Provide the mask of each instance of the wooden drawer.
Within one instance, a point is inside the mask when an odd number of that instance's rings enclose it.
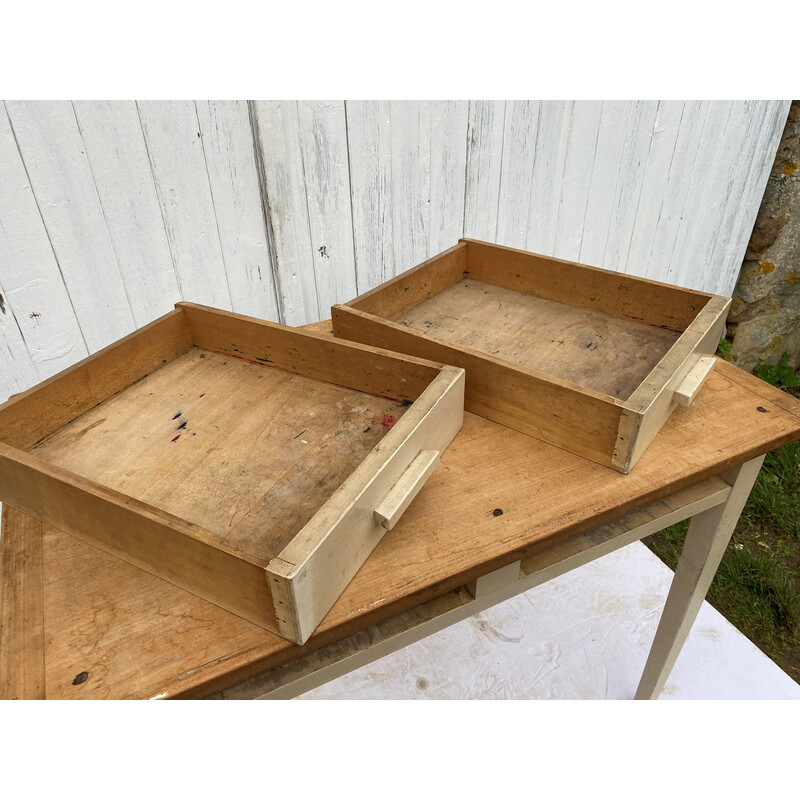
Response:
[[[305,642],[385,533],[389,530],[426,480],[463,422],[464,371],[196,305],[180,303],[174,311],[86,360],[0,406],[0,499],[55,527],[75,535],[297,643]]]
[[[688,405],[712,367],[731,299],[464,238],[456,246],[350,302],[331,309],[334,336],[465,368],[466,372],[466,409],[627,474],[677,406]]]

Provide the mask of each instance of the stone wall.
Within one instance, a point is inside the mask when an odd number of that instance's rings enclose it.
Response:
[[[729,359],[748,371],[759,363],[777,363],[784,351],[790,352],[792,366],[800,366],[800,101],[793,101],[733,296],[733,301],[728,321],[728,339],[733,342]]]

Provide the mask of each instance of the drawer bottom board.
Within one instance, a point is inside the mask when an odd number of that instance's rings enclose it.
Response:
[[[298,376],[196,347],[70,422],[31,450],[36,456],[218,533],[235,548],[259,561],[266,561],[280,553],[405,412],[406,407],[394,401]]]
[[[679,333],[634,321],[582,309],[471,279],[462,279],[403,314],[395,317],[393,321],[457,346],[465,347],[566,380],[626,401],[676,341]]]

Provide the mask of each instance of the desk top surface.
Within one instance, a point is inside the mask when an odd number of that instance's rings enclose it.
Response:
[[[0,697],[95,698],[194,697],[212,693],[455,588],[489,572],[670,494],[800,437],[800,403],[792,397],[721,360],[689,410],[679,407],[629,476],[624,475],[467,412],[463,429],[442,457],[441,463],[393,531],[387,534],[305,646],[297,646],[140,569],[4,506],[0,551]]]

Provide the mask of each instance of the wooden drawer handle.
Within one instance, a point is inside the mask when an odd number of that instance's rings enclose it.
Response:
[[[681,406],[688,407],[714,367],[716,359],[713,357],[704,356],[699,358],[698,362],[692,367],[674,393],[674,398]]]
[[[420,452],[383,499],[374,512],[374,518],[385,530],[391,530],[422,487],[439,462],[440,458],[440,452],[436,450],[426,450]]]

